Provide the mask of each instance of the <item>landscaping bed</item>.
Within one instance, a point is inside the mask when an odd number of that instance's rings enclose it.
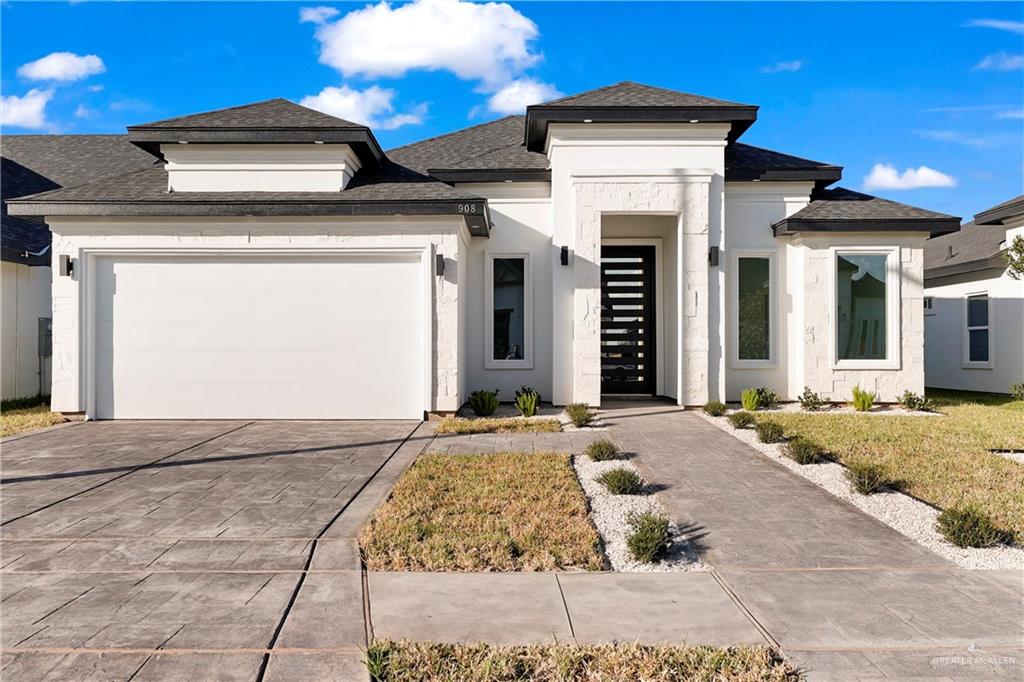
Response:
[[[561,424],[557,419],[544,417],[491,417],[469,418],[460,416],[450,417],[439,422],[434,432],[440,434],[514,433],[539,432],[560,432]]]
[[[589,431],[605,429],[596,412],[583,405],[576,405],[563,408],[544,403],[536,405],[536,413],[528,417],[524,416],[516,405],[511,403],[492,404],[493,411],[477,414],[472,406],[468,404],[459,409],[455,415],[444,418],[437,426],[436,433],[447,434],[505,433],[573,431]]]
[[[481,682],[511,682],[521,680],[540,682],[591,682],[621,680],[643,680],[649,682],[692,680],[720,680],[780,682],[800,679],[798,672],[769,648],[748,646],[740,647],[611,645],[577,646],[562,644],[504,647],[482,644],[457,645],[453,644],[393,642],[376,641],[368,647],[366,660],[371,677],[375,682],[459,682],[466,680]]]
[[[0,437],[6,437],[62,423],[67,420],[59,413],[51,412],[47,404],[36,405],[36,406],[13,409],[4,409],[0,415]]]

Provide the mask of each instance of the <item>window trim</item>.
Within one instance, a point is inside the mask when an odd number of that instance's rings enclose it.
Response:
[[[524,251],[485,251],[484,286],[484,369],[533,369],[534,364],[533,353],[534,319],[532,253]],[[493,279],[494,271],[493,262],[499,258],[524,258],[524,314],[523,327],[524,331],[523,358],[518,360],[493,359],[494,319],[494,286]]]
[[[778,367],[778,272],[777,268],[778,256],[778,249],[733,249],[730,253],[730,271],[729,275],[730,289],[729,299],[731,308],[730,319],[730,364],[732,369],[773,369]],[[739,262],[740,258],[767,258],[769,262],[769,358],[752,360],[739,358]]]
[[[991,370],[993,366],[992,358],[994,349],[993,342],[992,317],[992,299],[987,290],[965,293],[962,297],[962,309],[963,313],[962,322],[962,369],[986,369]],[[970,361],[970,331],[982,329],[988,330],[988,361]],[[969,326],[968,305],[969,299],[984,295],[987,303],[987,324],[983,326]]]
[[[901,286],[902,282],[901,269],[901,246],[835,246],[830,248],[829,269],[830,297],[829,328],[831,368],[835,370],[896,370],[901,369],[902,343]],[[838,354],[838,294],[837,277],[838,257],[846,254],[855,255],[880,255],[886,257],[886,357],[882,359],[839,359]]]

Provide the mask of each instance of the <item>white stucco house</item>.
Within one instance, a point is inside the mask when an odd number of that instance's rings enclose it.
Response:
[[[1004,393],[1009,393],[1012,384],[1024,382],[1024,280],[1012,278],[1002,253],[1017,236],[1024,238],[1024,194],[979,213],[958,232],[942,236],[927,242],[925,252],[925,295],[924,304],[926,343],[926,384],[931,387]]]
[[[625,82],[530,107],[527,112],[384,152],[369,129],[279,99],[128,128],[127,141],[150,153],[156,163],[128,174],[9,201],[11,215],[43,217],[53,233],[53,409],[101,418],[414,418],[456,410],[474,388],[499,388],[507,399],[520,385],[531,385],[556,404],[602,402],[602,396],[625,393],[664,396],[686,407],[715,399],[737,399],[743,387],[767,385],[791,400],[808,387],[833,400],[847,400],[854,385],[876,390],[884,402],[924,388],[923,266],[926,239],[959,229],[959,219],[835,187],[842,168],[743,144],[739,138],[756,120],[758,107]]]

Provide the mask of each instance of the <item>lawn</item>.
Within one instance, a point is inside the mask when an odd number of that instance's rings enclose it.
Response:
[[[770,650],[763,647],[739,647],[608,645],[576,647],[562,644],[504,647],[481,644],[461,645],[380,641],[369,646],[366,659],[372,679],[376,682],[510,682],[524,680],[539,682],[589,682],[627,680],[642,680],[652,682],[693,680],[782,682],[800,679],[798,673]]]
[[[48,405],[43,404],[30,407],[21,407],[17,409],[3,409],[0,413],[0,436],[5,437],[61,423],[65,420],[59,413],[51,412]]]
[[[528,419],[520,417],[496,418],[479,418],[471,419],[456,417],[446,417],[437,426],[436,433],[454,433],[461,434],[494,433],[547,432],[557,432],[561,430],[560,424],[557,419]]]
[[[452,455],[428,454],[420,457],[397,483],[389,500],[382,505],[361,532],[360,545],[369,570],[472,571],[602,570],[604,564],[597,533],[589,519],[586,499],[566,454],[551,453],[498,453],[483,455]]]
[[[843,461],[864,457],[883,466],[889,475],[901,481],[906,492],[942,508],[964,503],[977,503],[1002,527],[1014,533],[1017,542],[1024,542],[1024,465],[991,453],[990,449],[1024,449],[1024,402],[1000,395],[945,391],[929,391],[928,396],[944,417],[874,416],[850,414],[778,413],[769,415],[759,414],[758,419],[770,419],[783,425],[788,436],[803,435],[815,440]]]

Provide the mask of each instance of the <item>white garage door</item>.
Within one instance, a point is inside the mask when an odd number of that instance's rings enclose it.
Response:
[[[95,358],[96,416],[100,418],[209,418],[320,419],[421,418],[424,410],[424,318],[423,271],[418,258],[389,255],[380,257],[190,257],[97,259],[95,281]]]

